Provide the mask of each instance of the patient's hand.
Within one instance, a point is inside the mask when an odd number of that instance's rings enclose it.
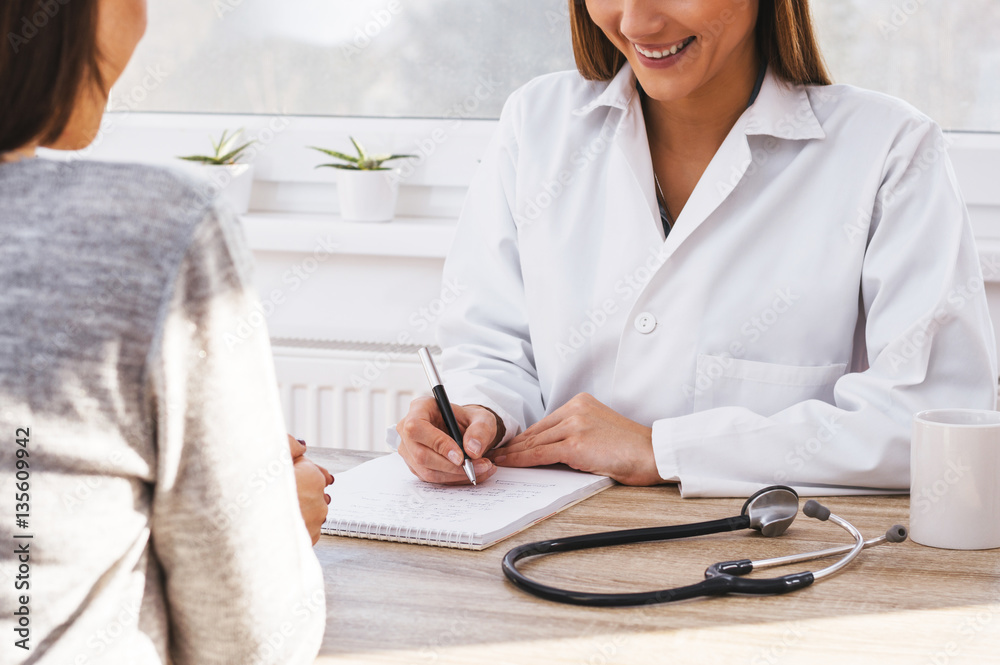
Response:
[[[321,527],[326,518],[330,499],[324,492],[325,487],[335,482],[333,476],[324,468],[305,457],[306,446],[288,434],[301,514],[314,545],[319,541]]]

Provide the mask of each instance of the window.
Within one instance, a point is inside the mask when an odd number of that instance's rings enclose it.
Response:
[[[508,94],[537,75],[573,67],[566,0],[506,0],[499,2],[448,0],[149,0],[149,27],[134,59],[115,91],[112,108],[120,110],[344,116],[497,118]]]
[[[1000,42],[995,38],[1000,32],[1000,5],[994,0],[961,0],[957,2],[940,2],[924,0],[814,0],[811,5],[823,51],[835,82],[851,84],[883,92],[906,100],[950,130],[1000,132]]]
[[[501,2],[442,0],[149,0],[150,27],[136,57],[114,94],[114,108],[149,111],[397,117],[497,118],[508,93],[539,74],[573,68],[568,21],[568,0],[505,0]],[[927,0],[813,0],[811,5],[823,49],[835,80],[885,92],[909,101],[948,129],[1000,132],[1000,23],[997,0],[934,2]]]

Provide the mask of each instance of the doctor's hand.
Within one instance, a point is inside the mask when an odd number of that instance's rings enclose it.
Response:
[[[429,396],[412,400],[408,413],[395,427],[402,440],[398,451],[413,473],[422,480],[440,484],[470,484],[462,468],[464,458],[458,445],[446,432],[446,427],[435,400]],[[463,445],[470,458],[474,459],[474,469],[478,482],[495,474],[496,468],[490,460],[481,458],[495,443],[497,438],[497,421],[492,412],[484,407],[473,405],[461,406],[452,404],[452,408],[463,437]]]
[[[641,486],[666,483],[657,473],[652,444],[652,429],[628,419],[603,404],[589,394],[581,393],[510,441],[506,446],[494,450],[491,456],[498,466],[529,467],[562,463],[575,469],[611,477],[623,484]]]

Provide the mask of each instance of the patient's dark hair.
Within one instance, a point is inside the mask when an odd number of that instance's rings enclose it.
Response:
[[[67,127],[78,94],[93,85],[103,88],[98,63],[100,55],[97,43],[98,0],[3,0],[0,4],[0,37],[3,41],[0,51],[0,152],[6,152],[36,142],[43,144],[55,141]]]

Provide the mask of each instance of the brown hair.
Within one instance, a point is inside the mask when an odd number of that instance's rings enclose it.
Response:
[[[756,49],[759,56],[779,78],[792,83],[827,85],[831,83],[814,34],[807,0],[760,0],[755,35]],[[611,80],[626,62],[625,57],[592,20],[584,0],[569,0],[570,19],[574,54],[578,70],[587,80]]]
[[[4,43],[0,44],[0,95],[4,100],[4,108],[0,115],[0,152],[7,152],[37,141],[43,144],[55,141],[64,131],[70,119],[78,94],[89,85],[104,86],[97,64],[100,57],[97,41],[97,22],[98,0],[3,0],[0,10],[0,36]]]

